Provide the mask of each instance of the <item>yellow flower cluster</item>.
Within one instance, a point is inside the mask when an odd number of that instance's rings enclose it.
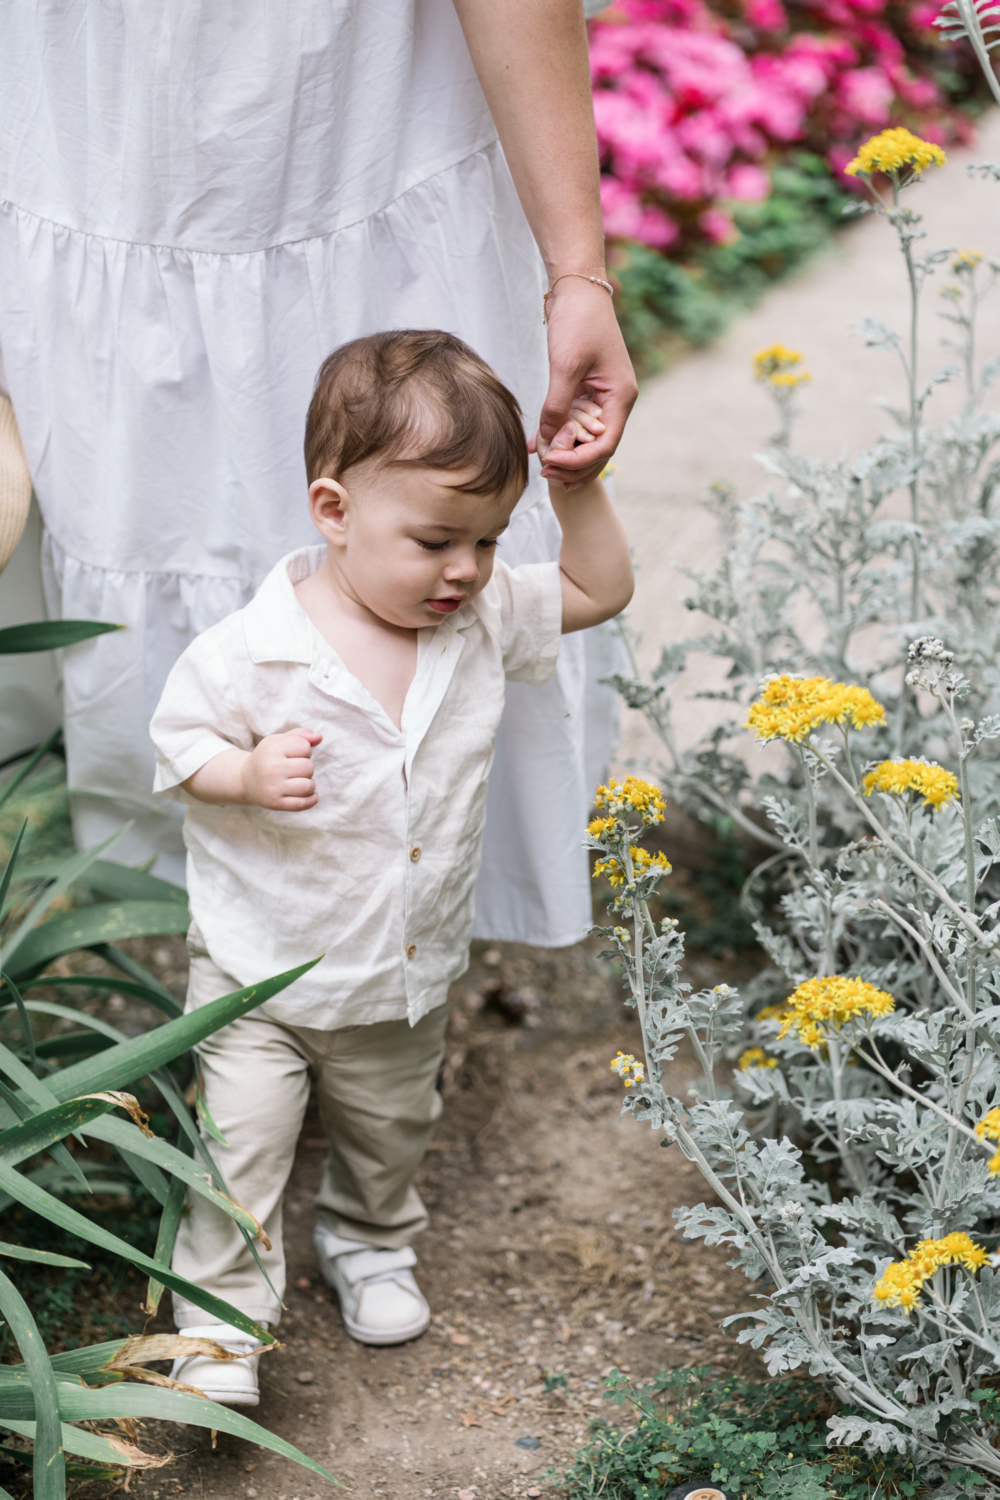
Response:
[[[771,1004],[764,1007],[752,1018],[755,1022],[776,1021],[783,1021],[788,1013],[788,1007],[785,1001],[778,1004]]]
[[[777,387],[792,388],[810,381],[812,376],[806,371],[798,368],[802,363],[803,356],[798,352],[780,344],[775,344],[758,352],[753,361],[754,379]]]
[[[975,1127],[975,1133],[981,1139],[989,1139],[1000,1143],[1000,1108],[993,1108],[986,1115]],[[1000,1149],[988,1163],[990,1174],[997,1175],[1000,1171]]]
[[[882,1016],[894,1011],[894,999],[890,994],[859,978],[829,976],[812,979],[801,983],[788,999],[786,1012],[778,1034],[779,1040],[794,1031],[805,1045],[816,1051],[826,1039],[825,1028],[832,1025],[838,1028],[859,1015]]]
[[[957,273],[972,271],[982,262],[983,256],[981,252],[975,250],[967,249],[957,253],[950,262],[950,268]]]
[[[604,818],[598,818],[591,821],[588,826],[588,833],[596,839],[601,838],[605,833],[614,828],[616,820],[614,816],[609,816]]]
[[[897,796],[913,791],[923,798],[923,805],[931,805],[936,812],[946,802],[954,799],[958,792],[958,782],[955,775],[936,764],[920,759],[886,760],[865,775],[863,782],[864,795],[869,796],[874,790]]]
[[[663,853],[652,856],[644,849],[635,846],[631,851],[631,855],[634,873],[638,877],[656,870],[670,873],[672,866]],[[596,862],[593,871],[593,877],[597,878],[605,873],[612,887],[618,887],[626,882],[626,872],[618,858],[610,856]]]
[[[825,677],[803,678],[787,675],[771,677],[763,684],[761,697],[750,707],[746,724],[763,740],[782,738],[794,742],[803,740],[821,723],[849,724],[855,728],[884,722],[884,709],[865,688],[832,681]]]
[[[610,814],[610,819],[603,820],[606,826],[625,811],[634,811],[641,814],[645,824],[662,823],[665,806],[663,795],[655,785],[629,775],[622,784],[610,778],[608,785],[598,787],[594,802],[595,807]]]
[[[940,147],[923,139],[901,127],[884,131],[872,138],[860,148],[858,154],[844,169],[846,174],[870,177],[876,173],[886,173],[895,177],[905,170],[917,177],[928,166],[943,166],[948,158]]]
[[[762,1047],[752,1047],[745,1050],[741,1055],[738,1061],[737,1068],[740,1070],[751,1067],[762,1067],[772,1069],[778,1066],[777,1059],[768,1057]]]
[[[639,1085],[644,1079],[644,1065],[636,1060],[635,1056],[631,1054],[623,1054],[620,1050],[610,1064],[610,1069],[621,1077],[627,1086]]]
[[[922,1240],[904,1261],[890,1263],[872,1292],[873,1299],[884,1307],[903,1306],[908,1312],[919,1299],[923,1284],[940,1268],[951,1265],[961,1265],[973,1273],[988,1262],[988,1253],[965,1233],[955,1232],[939,1240]]]

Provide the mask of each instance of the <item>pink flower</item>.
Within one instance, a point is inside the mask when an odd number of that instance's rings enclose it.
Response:
[[[749,24],[762,31],[770,33],[786,30],[788,22],[785,10],[779,0],[745,0],[744,13]]]
[[[725,195],[729,198],[740,201],[749,202],[761,201],[769,195],[771,186],[768,174],[759,166],[748,163],[740,163],[733,166],[728,173],[725,182]]]
[[[856,121],[866,125],[880,127],[888,123],[894,91],[892,85],[880,67],[857,68],[841,75],[835,96],[837,104]]]
[[[710,241],[716,244],[726,244],[731,243],[738,238],[738,233],[730,215],[720,208],[714,207],[702,213],[699,217],[699,226]]]

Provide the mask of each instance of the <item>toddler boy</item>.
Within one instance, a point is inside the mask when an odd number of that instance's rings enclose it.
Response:
[[[324,541],[282,558],[248,606],[199,636],[174,666],[152,722],[158,793],[185,801],[191,913],[189,1010],[324,953],[323,960],[287,990],[207,1040],[197,1049],[206,1104],[226,1144],[210,1144],[231,1194],[261,1221],[272,1246],[261,1255],[278,1298],[268,1288],[232,1219],[194,1194],[178,1234],[173,1269],[271,1328],[277,1325],[285,1282],[281,1206],[313,1076],[329,1151],[316,1205],[315,1243],[323,1276],[337,1292],[348,1334],[368,1344],[395,1344],[423,1333],[431,1314],[414,1278],[411,1240],[428,1222],[413,1180],[440,1112],[436,1081],[443,1054],[448,986],[467,966],[487,785],[506,679],[542,684],[554,672],[560,634],[597,624],[622,610],[632,593],[632,571],[626,539],[601,482],[549,489],[563,535],[560,562],[509,568],[494,555],[528,475],[528,450],[516,399],[467,345],[440,331],[396,331],[359,339],[334,351],[321,368],[307,418],[305,452],[311,517]],[[174,1376],[231,1405],[258,1403],[255,1343],[174,1295],[175,1320],[183,1333],[212,1337],[245,1357],[232,1361],[178,1360]],[[557,443],[568,448],[601,432],[599,407],[581,398]]]

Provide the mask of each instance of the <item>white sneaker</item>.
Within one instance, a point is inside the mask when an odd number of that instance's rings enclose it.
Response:
[[[177,1331],[183,1337],[212,1340],[226,1349],[243,1357],[226,1361],[199,1354],[184,1356],[175,1360],[171,1372],[171,1378],[201,1390],[206,1397],[227,1406],[256,1406],[259,1402],[258,1367],[261,1345],[258,1340],[231,1325],[212,1324],[181,1328]]]
[[[323,1278],[337,1293],[346,1330],[357,1341],[370,1345],[394,1345],[417,1337],[425,1331],[430,1321],[430,1309],[416,1282],[411,1269],[418,1261],[411,1247],[396,1250],[376,1248],[343,1238],[320,1225],[314,1230],[314,1242]]]

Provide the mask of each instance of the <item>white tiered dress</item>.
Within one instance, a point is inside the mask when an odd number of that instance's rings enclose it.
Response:
[[[304,416],[318,364],[340,342],[381,328],[442,326],[469,341],[518,395],[530,428],[537,420],[547,381],[540,258],[520,207],[451,0],[117,0],[40,0],[6,7],[0,63],[0,354],[44,521],[43,574],[51,614],[123,622],[130,628],[63,653],[66,741],[78,841],[87,846],[131,816],[135,826],[113,851],[123,861],[158,854],[157,870],[182,879],[180,821],[153,804],[149,721],[169,667],[194,635],[245,604],[279,556],[314,539],[307,513],[301,444]],[[586,687],[607,664],[608,636],[591,632],[564,640],[556,679],[545,688],[511,684],[493,778],[476,922],[479,935],[554,945],[576,941],[590,922],[586,860],[580,841],[587,800],[609,750],[615,711],[609,693]],[[536,470],[501,548],[511,565],[555,556],[559,532]]]

